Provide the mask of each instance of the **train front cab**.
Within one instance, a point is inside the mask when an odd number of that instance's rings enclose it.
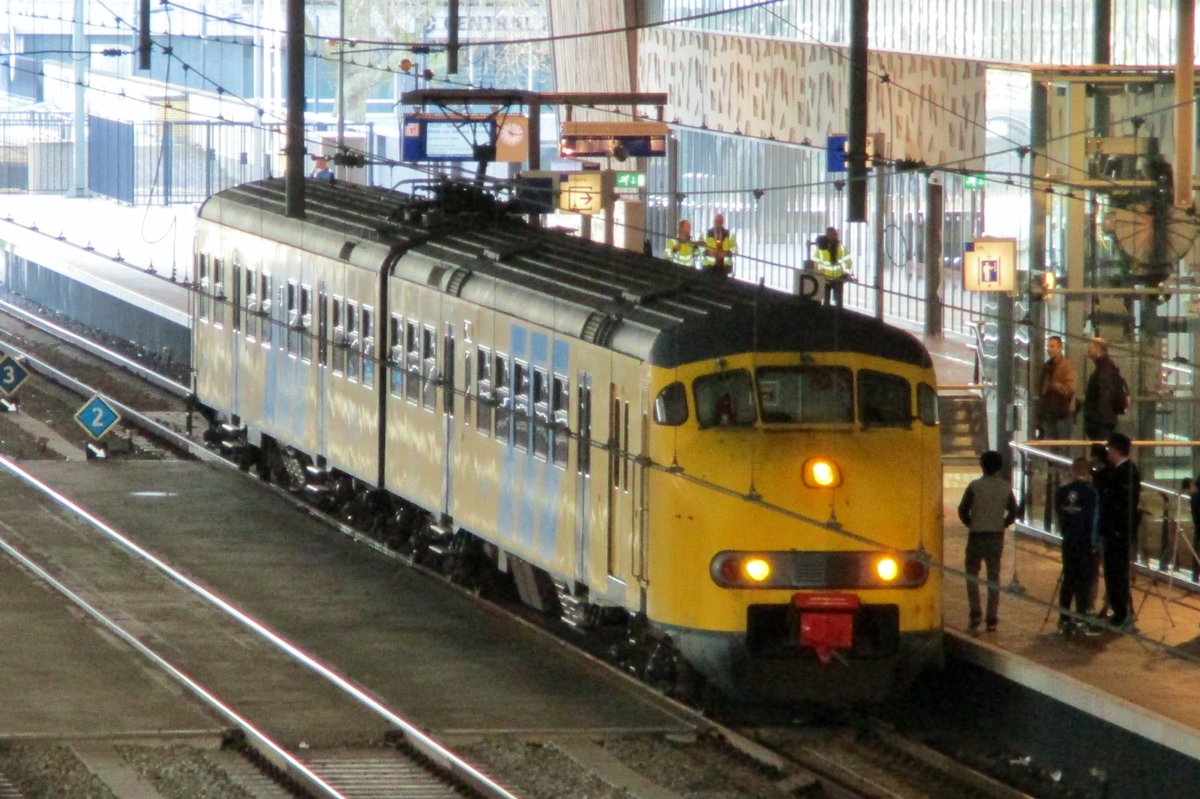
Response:
[[[749,701],[812,699],[858,702],[882,699],[941,657],[942,490],[934,373],[925,369],[870,356],[833,353],[759,355],[692,364],[657,374],[651,461],[673,467],[651,471],[650,621],[669,632],[685,656],[730,696]]]

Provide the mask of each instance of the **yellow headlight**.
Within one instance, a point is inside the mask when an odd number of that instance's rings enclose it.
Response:
[[[748,558],[743,565],[743,569],[746,575],[752,580],[756,582],[762,582],[770,576],[771,572],[771,567],[769,562],[762,558]]]
[[[803,477],[805,485],[812,487],[835,487],[840,485],[842,481],[840,470],[834,461],[825,457],[814,457],[806,461],[803,468]]]
[[[899,565],[893,557],[886,556],[879,559],[876,564],[876,573],[884,582],[891,582],[899,575]]]

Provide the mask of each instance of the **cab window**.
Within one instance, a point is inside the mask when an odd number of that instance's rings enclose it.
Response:
[[[938,400],[936,390],[933,386],[925,383],[919,383],[917,396],[918,404],[918,417],[923,424],[930,425],[938,425],[939,419]]]
[[[840,366],[802,366],[798,367],[765,367],[757,370],[758,393],[763,423],[791,423],[808,424],[831,423],[852,423],[854,410],[853,397],[853,374],[849,368]]]
[[[907,380],[896,375],[869,370],[860,370],[858,374],[858,400],[859,420],[864,427],[891,426],[907,426],[912,422],[911,397],[911,387]]]
[[[688,410],[686,394],[686,390],[683,383],[675,382],[664,387],[657,395],[654,407],[654,420],[657,425],[676,426],[684,424],[688,419]]]
[[[753,425],[757,419],[751,376],[747,370],[730,370],[697,378],[693,384],[693,389],[697,420],[701,429],[716,426],[740,426]]]

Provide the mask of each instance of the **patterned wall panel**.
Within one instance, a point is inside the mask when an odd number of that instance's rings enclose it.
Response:
[[[622,33],[559,39],[553,47],[555,90],[562,92],[629,92],[635,90],[629,56],[628,37]],[[568,37],[597,30],[615,30],[625,27],[624,0],[548,0],[550,30],[555,37]],[[575,119],[595,118],[596,114],[582,109],[575,112]]]
[[[638,81],[643,91],[667,91],[671,99],[667,117],[684,124],[790,142],[821,142],[831,133],[845,133],[848,73],[845,48],[672,29],[649,29],[639,34]],[[887,157],[920,159],[929,164],[960,164],[965,168],[981,168],[980,154],[984,152],[985,66],[979,63],[906,54],[873,52],[869,80],[869,131],[885,133]]]

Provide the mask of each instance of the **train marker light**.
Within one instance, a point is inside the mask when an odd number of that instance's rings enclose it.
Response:
[[[890,556],[884,556],[876,562],[875,570],[879,578],[886,582],[890,582],[896,579],[899,574],[899,566],[896,560]]]
[[[765,559],[758,557],[754,557],[747,559],[744,563],[743,568],[747,577],[756,582],[761,582],[767,579],[771,573],[771,567],[769,562]]]
[[[803,479],[806,486],[824,488],[840,486],[842,481],[840,470],[832,460],[824,457],[815,457],[805,461],[803,468]]]

